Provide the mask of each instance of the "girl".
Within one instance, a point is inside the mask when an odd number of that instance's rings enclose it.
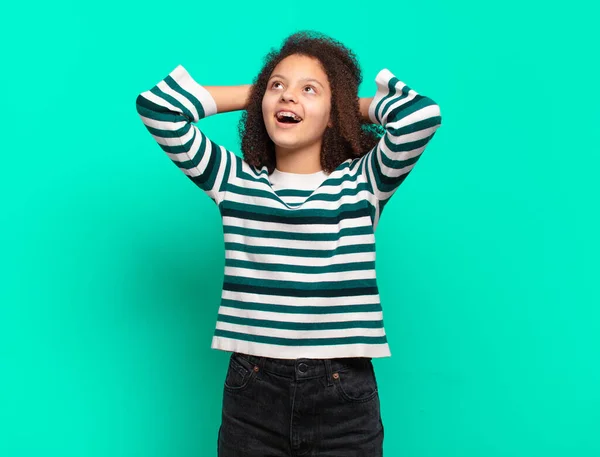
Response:
[[[386,337],[375,272],[375,230],[385,205],[412,169],[441,123],[439,105],[414,91],[384,68],[375,76],[376,92],[373,98],[357,98],[362,73],[354,54],[340,43],[322,34],[299,32],[286,39],[280,51],[271,51],[253,85],[230,86],[202,86],[180,65],[154,87],[138,95],[136,104],[141,120],[170,159],[218,205],[223,225],[226,257],[222,296],[211,348],[232,352],[224,382],[222,420],[217,439],[218,456],[382,456],[383,434],[378,389],[371,358],[391,356]],[[213,114],[244,109],[239,127],[243,158],[210,140],[193,123]]]

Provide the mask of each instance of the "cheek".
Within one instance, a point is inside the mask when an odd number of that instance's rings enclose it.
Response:
[[[270,111],[268,107],[265,103],[263,100],[262,109],[263,122],[267,123],[268,115],[268,114]]]
[[[267,97],[264,97],[262,101],[262,109],[263,117],[266,118],[274,110],[272,101]]]
[[[330,114],[329,115],[329,110],[325,107],[315,107],[309,114],[310,118],[314,121],[319,124],[327,124]]]

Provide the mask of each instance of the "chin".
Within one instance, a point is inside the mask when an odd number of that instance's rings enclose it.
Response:
[[[274,143],[278,145],[283,146],[294,144],[298,143],[296,135],[286,132],[282,132],[278,131],[273,133],[269,133],[269,136]]]
[[[294,141],[284,142],[286,141],[273,141],[274,144],[278,147],[288,149],[292,149],[301,147],[301,145]]]

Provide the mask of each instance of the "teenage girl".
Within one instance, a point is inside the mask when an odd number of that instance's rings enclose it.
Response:
[[[223,223],[226,256],[222,296],[211,347],[231,353],[223,388],[222,420],[217,441],[219,457],[310,456],[382,456],[384,435],[378,388],[371,358],[391,356],[383,323],[383,315],[375,274],[375,231],[385,205],[414,166],[441,123],[440,107],[431,99],[417,93],[384,68],[375,76],[376,92],[373,98],[358,98],[361,70],[353,53],[342,44],[320,33],[299,32],[287,38],[280,50],[270,52],[252,85],[206,86],[197,83],[181,64],[151,89],[138,95],[135,106],[144,124],[172,161],[217,204]],[[243,158],[212,141],[193,124],[206,116],[243,109],[239,127]]]

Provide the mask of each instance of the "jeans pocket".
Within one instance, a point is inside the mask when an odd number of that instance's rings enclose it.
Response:
[[[333,373],[334,384],[340,395],[345,401],[350,402],[359,403],[369,401],[375,398],[378,393],[378,388],[372,363],[368,358],[367,360],[347,363],[345,367]]]
[[[247,388],[255,377],[256,373],[250,361],[246,360],[238,354],[234,352],[231,355],[224,385],[225,390],[231,392],[241,392]]]

